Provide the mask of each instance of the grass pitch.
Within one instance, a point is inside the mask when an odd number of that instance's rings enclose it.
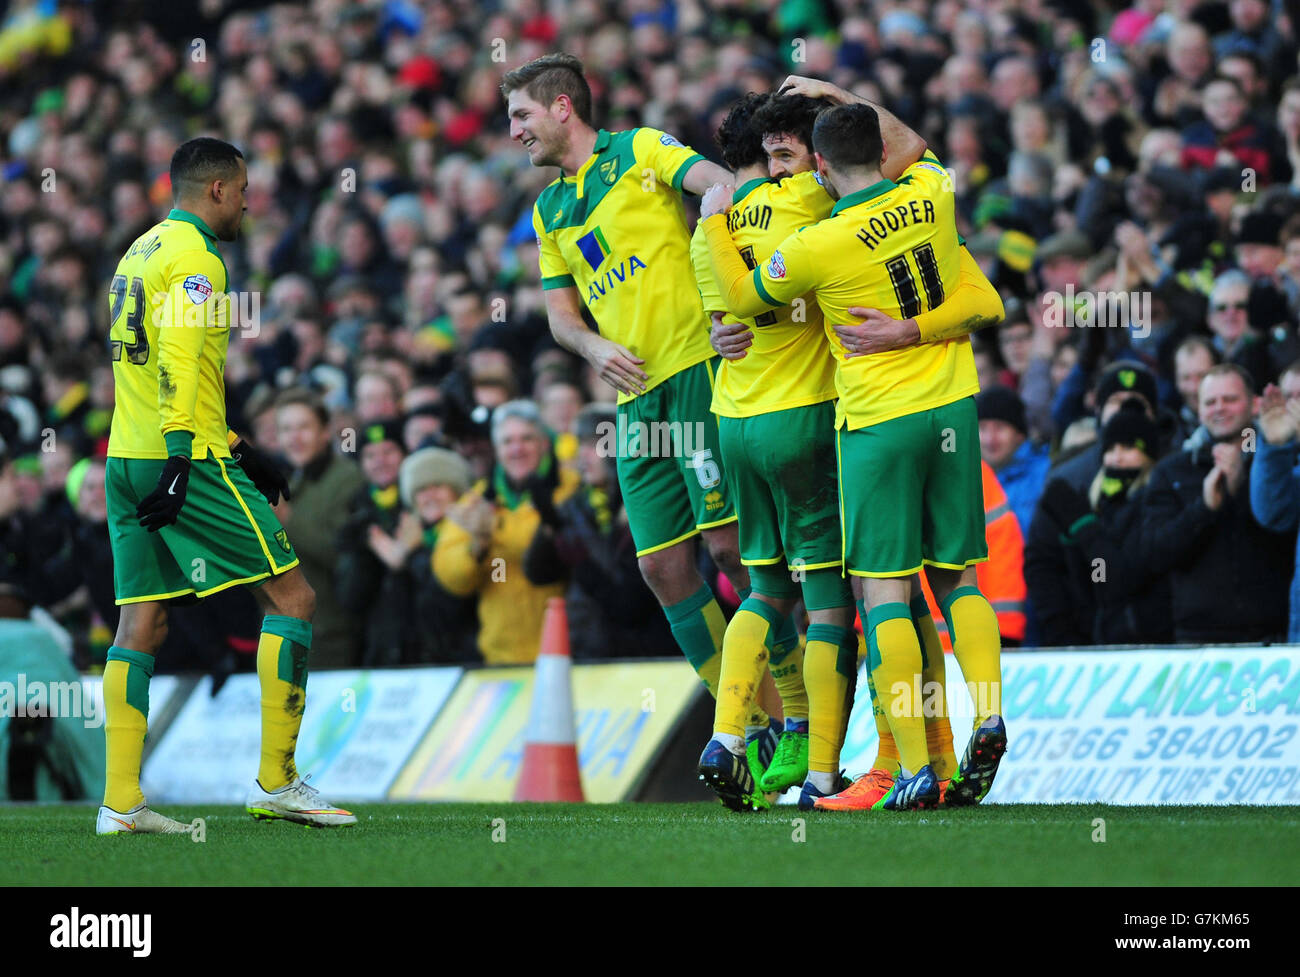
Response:
[[[795,809],[736,816],[713,804],[502,804],[364,804],[354,807],[358,826],[322,831],[280,822],[255,822],[238,807],[161,808],[170,817],[205,819],[206,842],[171,836],[94,836],[94,806],[0,806],[0,858],[9,885],[180,885],[774,885],[807,884],[900,885],[1293,885],[1300,876],[1300,847],[1290,843],[1300,825],[1300,807],[1138,807],[1010,805],[904,814],[802,814]]]

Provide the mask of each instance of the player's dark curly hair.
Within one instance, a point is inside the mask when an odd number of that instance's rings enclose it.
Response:
[[[832,105],[828,100],[799,95],[777,95],[770,98],[767,102],[755,115],[753,124],[760,137],[772,134],[787,134],[798,137],[811,153],[813,127],[819,113]]]
[[[238,172],[238,160],[244,158],[239,149],[229,143],[210,137],[199,137],[186,142],[177,148],[170,163],[170,178],[174,197],[179,199],[197,192],[203,192],[212,181],[220,179],[233,179]]]
[[[751,124],[755,116],[773,97],[769,94],[749,92],[735,102],[714,135],[715,140],[722,153],[723,161],[728,168],[735,171],[747,166],[767,163],[762,146],[762,133]]]

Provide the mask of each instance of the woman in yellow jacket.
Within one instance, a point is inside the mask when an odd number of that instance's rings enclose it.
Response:
[[[557,506],[576,490],[580,480],[574,472],[561,469],[556,462],[550,437],[532,400],[516,400],[500,405],[492,416],[492,439],[497,461],[491,475],[463,496],[444,519],[433,555],[433,571],[445,589],[458,596],[477,595],[479,624],[478,648],[488,665],[528,664],[536,660],[547,599],[564,594],[564,583],[537,586],[528,581],[523,570],[523,556],[541,522],[531,500],[534,493],[549,492]]]

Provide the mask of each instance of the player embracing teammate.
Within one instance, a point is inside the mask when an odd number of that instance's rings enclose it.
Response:
[[[592,127],[591,95],[579,60],[553,53],[506,73],[501,88],[507,102],[511,136],[524,147],[533,166],[559,168],[559,177],[541,192],[532,211],[550,328],[556,342],[587,360],[601,377],[617,389],[617,474],[642,574],[662,606],[682,652],[713,695],[718,693],[726,621],[709,587],[696,568],[695,537],[699,537],[743,599],[749,592],[749,575],[739,559],[733,497],[722,464],[717,421],[710,409],[719,359],[709,343],[709,321],[696,288],[689,253],[690,239],[681,198],[682,190],[697,193],[731,175],[664,132],[647,127],[614,133]],[[797,634],[788,616],[779,624],[772,656],[788,717],[801,710],[802,676]],[[780,726],[750,698],[745,720],[746,761],[758,779],[776,754]],[[585,305],[600,330],[592,331],[581,317]]]
[[[968,334],[1002,317],[1001,300],[957,239],[949,176],[911,130],[886,114],[887,150],[878,113],[866,104],[840,104],[821,113],[812,134],[819,174],[795,175],[793,139],[764,143],[774,171],[792,175],[785,184],[763,179],[752,131],[731,163],[747,180],[737,192],[728,173],[655,129],[613,133],[592,128],[590,94],[576,58],[550,54],[507,74],[503,82],[512,132],[535,166],[558,166],[561,176],[538,196],[533,215],[552,334],[619,390],[619,475],[644,576],[662,603],[682,650],[718,700],[714,736],[701,760],[701,773],[733,810],[758,805],[762,789],[784,789],[805,773],[801,805],[904,808],[936,804],[943,780],[949,803],[975,803],[986,794],[1006,742],[999,714],[1000,641],[991,608],[975,587],[974,565],[987,558],[973,394],[978,390]],[[878,692],[883,759],[897,745],[897,777],[876,778],[866,805],[836,771],[856,665],[849,590],[842,570],[858,580],[873,692]],[[944,659],[915,576],[926,566],[968,682],[976,692],[977,727],[958,769],[946,720],[926,726],[921,679],[942,681]],[[790,666],[774,670],[791,725],[766,781],[752,749],[765,718],[754,702],[761,669],[779,658]],[[745,599],[724,638],[722,614],[693,565],[697,534]],[[699,442],[669,458],[649,457],[624,442],[625,426],[637,422],[701,431]],[[693,276],[680,192],[706,189]],[[790,610],[801,595],[812,619],[804,663],[790,650]],[[714,346],[739,354],[719,372],[701,294],[709,310],[752,318],[742,326],[714,325]],[[794,95],[855,101],[832,85],[792,78]],[[742,113],[761,112],[765,99],[751,96]],[[581,318],[584,303],[601,330],[593,333]],[[707,250],[717,287],[701,272]]]
[[[974,565],[987,558],[973,394],[978,390],[967,334],[1002,316],[1001,300],[961,246],[955,229],[951,180],[931,153],[907,163],[895,182],[882,174],[887,167],[898,173],[898,149],[885,143],[877,110],[865,104],[841,104],[818,114],[812,135],[819,175],[836,204],[828,218],[786,237],[767,258],[752,269],[737,248],[724,218],[734,191],[728,184],[709,188],[700,217],[723,302],[733,314],[751,317],[787,305],[813,288],[827,325],[866,318],[881,328],[834,324],[827,331],[837,368],[836,438],[845,570],[862,581],[861,612],[868,645],[868,672],[900,754],[898,776],[878,805],[887,809],[932,806],[941,796],[940,778],[932,767],[920,692],[926,645],[911,608],[918,573],[924,565],[953,634],[956,654],[976,699],[977,726],[960,767],[947,786],[948,803],[974,803],[985,796],[1006,744],[1000,715],[1000,641],[992,609],[976,588]],[[847,97],[830,86],[809,83],[808,92]]]

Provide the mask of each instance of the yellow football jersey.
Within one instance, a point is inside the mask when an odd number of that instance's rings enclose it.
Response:
[[[203,221],[187,211],[172,209],[167,218],[136,239],[118,265],[109,289],[110,347],[116,387],[108,456],[127,458],[167,458],[164,435],[177,430],[193,433],[191,458],[229,457],[223,373],[229,334],[228,274],[213,233]]]
[[[858,321],[846,315],[851,306],[872,307],[904,320],[938,307],[960,285],[960,246],[954,220],[954,198],[950,178],[934,155],[927,152],[895,182],[887,179],[839,199],[828,219],[789,236],[749,277],[729,300],[736,312],[747,313],[783,305],[814,287],[837,364],[837,427],[859,428],[950,403],[978,392],[978,382],[968,336],[849,359],[831,326]],[[714,261],[727,260],[717,218],[706,222]],[[720,247],[714,250],[715,233]]]
[[[722,359],[717,374],[711,410],[722,416],[745,417],[824,402],[836,396],[834,359],[823,337],[823,318],[812,291],[787,306],[742,320],[753,330],[752,344],[740,360]],[[833,202],[813,172],[804,172],[779,181],[764,179],[751,181],[736,190],[728,217],[728,229],[748,267],[753,268],[765,260],[785,237],[802,227],[820,221],[830,213]],[[713,271],[705,232],[698,225],[690,248],[696,279],[706,312],[725,311],[724,322],[739,321],[726,309]]]
[[[543,289],[576,287],[603,335],[643,359],[647,391],[678,372],[714,356],[708,339],[709,323],[696,288],[689,253],[690,240],[681,199],[681,186],[687,170],[703,157],[657,129],[641,128],[617,133],[600,130],[592,154],[574,177],[561,176],[540,194],[534,206],[533,222],[540,249],[539,260]],[[633,399],[631,395],[620,393],[619,403]]]

